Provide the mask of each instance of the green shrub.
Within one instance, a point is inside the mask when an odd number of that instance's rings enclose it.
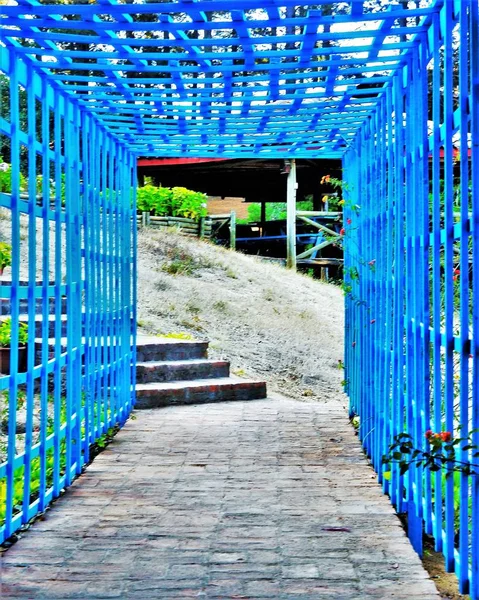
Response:
[[[0,347],[10,347],[11,343],[11,317],[7,317],[0,322]],[[26,323],[19,323],[19,345],[25,345],[28,340],[28,329]]]
[[[174,187],[172,190],[172,202],[171,206],[172,210],[172,216],[176,216],[195,219],[206,216],[207,212],[207,195],[200,192],[195,192],[182,187]]]
[[[207,195],[200,192],[195,192],[182,187],[167,188],[163,187],[158,187],[148,184],[137,189],[137,210],[141,212],[149,212],[154,215],[180,217],[195,219],[206,216],[207,212]]]
[[[62,172],[60,182],[60,191],[61,205],[64,206],[65,204],[66,190],[66,174]],[[43,196],[43,174],[36,175],[36,192],[37,196]],[[56,182],[52,179],[49,184],[49,193],[51,199],[55,198],[56,194]]]
[[[11,193],[11,180],[12,174],[11,165],[7,163],[3,162],[3,159],[0,155],[0,192]],[[27,182],[25,177],[20,173],[20,191],[25,191],[27,186]]]
[[[280,202],[270,202],[266,204],[266,221],[281,220],[285,220],[287,217],[287,207],[286,203]],[[248,206],[248,215],[247,219],[243,219],[236,221],[239,223],[246,223],[259,222],[261,219],[261,204],[257,203],[250,203]],[[306,211],[313,211],[313,203],[311,200],[299,201],[296,206],[297,210]]]
[[[4,242],[0,242],[0,272],[2,272],[4,268],[11,265],[12,258],[11,245]]]

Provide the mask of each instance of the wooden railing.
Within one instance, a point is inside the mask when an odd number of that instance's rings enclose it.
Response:
[[[197,220],[182,217],[160,216],[156,216],[152,215],[148,212],[143,212],[137,216],[138,227],[150,227],[158,229],[176,228],[186,235],[193,237],[205,238],[209,239],[211,237],[212,221],[211,217],[203,217]]]

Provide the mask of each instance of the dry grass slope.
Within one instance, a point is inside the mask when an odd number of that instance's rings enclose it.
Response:
[[[316,281],[306,276],[289,272],[282,267],[174,233],[144,230],[139,233],[138,265],[139,277],[138,323],[140,333],[159,334],[190,334],[196,338],[210,340],[210,356],[231,360],[233,373],[267,379],[270,391],[276,390],[293,397],[324,402],[341,399],[344,373],[340,366],[343,354],[343,297],[340,288]]]

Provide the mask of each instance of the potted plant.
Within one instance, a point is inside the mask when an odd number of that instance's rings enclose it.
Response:
[[[11,330],[12,326],[11,317],[8,317],[0,321],[0,373],[4,375],[10,375],[11,353]],[[27,355],[28,329],[27,324],[20,322],[19,327],[18,352],[18,371],[22,372],[26,371]]]
[[[12,258],[11,253],[11,245],[4,242],[0,242],[0,275],[2,275],[5,267],[10,266]]]

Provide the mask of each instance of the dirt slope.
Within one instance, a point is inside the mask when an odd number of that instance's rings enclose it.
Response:
[[[210,340],[210,356],[229,359],[234,373],[267,379],[271,391],[276,390],[293,397],[326,402],[331,399],[343,399],[341,382],[345,376],[340,364],[343,357],[343,295],[339,288],[288,271],[282,267],[170,232],[144,230],[139,232],[138,265],[138,321],[140,333],[171,334],[188,333],[196,338]]]

